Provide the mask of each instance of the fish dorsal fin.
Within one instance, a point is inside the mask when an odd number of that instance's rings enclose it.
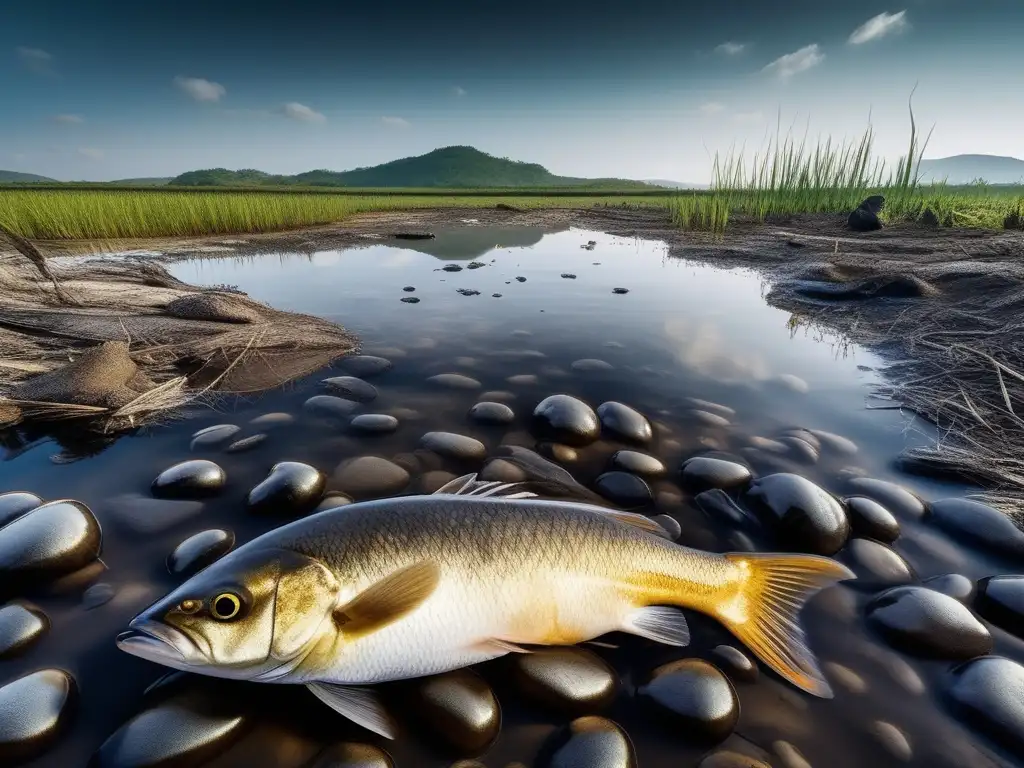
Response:
[[[333,615],[340,631],[346,635],[360,635],[380,629],[413,611],[427,599],[436,589],[440,576],[440,569],[435,561],[426,560],[405,567],[396,571],[357,595],[346,604],[335,609]]]
[[[617,510],[600,508],[595,507],[590,510],[596,513],[605,515],[617,521],[662,538],[671,539],[671,534],[659,524],[644,515]]]
[[[307,688],[322,702],[344,717],[388,739],[395,739],[396,729],[394,722],[383,706],[375,692],[370,689],[317,682],[307,684]]]
[[[437,490],[433,494],[444,494],[515,499],[537,497],[534,493],[522,490],[522,483],[502,483],[498,481],[483,481],[477,480],[477,474],[471,473],[450,481]]]

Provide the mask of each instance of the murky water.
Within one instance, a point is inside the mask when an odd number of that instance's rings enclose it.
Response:
[[[124,437],[90,457],[56,462],[60,443],[7,434],[0,490],[32,491],[47,500],[69,498],[87,503],[103,526],[103,570],[90,578],[113,587],[113,599],[87,610],[86,581],[30,595],[52,622],[48,634],[16,658],[0,658],[0,684],[45,666],[65,669],[77,680],[78,703],[66,730],[32,766],[83,766],[111,734],[145,707],[191,706],[189,696],[203,698],[202,724],[188,729],[201,736],[217,724],[226,735],[189,754],[183,765],[296,767],[315,764],[321,751],[338,740],[380,744],[400,766],[447,766],[474,750],[439,749],[415,731],[416,713],[405,713],[413,732],[390,744],[332,714],[302,688],[183,679],[145,693],[166,670],[116,650],[113,639],[137,612],[178,583],[164,563],[179,541],[211,527],[231,530],[240,544],[289,520],[289,516],[248,513],[244,498],[277,461],[305,462],[331,476],[338,464],[363,454],[393,459],[414,472],[404,494],[420,491],[467,469],[467,464],[416,451],[422,435],[435,429],[472,436],[493,452],[502,444],[537,447],[531,415],[537,403],[552,393],[568,393],[594,406],[613,399],[637,408],[654,423],[654,438],[639,449],[660,459],[669,472],[650,482],[654,500],[640,511],[670,516],[680,523],[682,544],[723,552],[736,546],[727,526],[709,521],[680,484],[681,461],[712,450],[733,453],[751,464],[756,475],[795,471],[840,496],[857,474],[899,482],[929,500],[962,495],[968,488],[898,475],[891,462],[909,444],[929,439],[928,429],[892,411],[864,409],[879,361],[866,351],[798,328],[786,313],[765,305],[757,275],[722,271],[669,258],[660,244],[575,230],[552,233],[467,226],[426,241],[390,241],[344,251],[209,258],[173,264],[172,273],[190,283],[236,286],[260,301],[337,320],[360,336],[364,352],[391,360],[393,368],[369,379],[379,394],[359,410],[397,416],[398,430],[370,437],[304,409],[305,400],[324,391],[322,379],[343,373],[340,366],[261,397],[225,400],[190,411],[187,419]],[[819,595],[804,613],[810,639],[837,694],[831,701],[804,696],[764,669],[753,681],[732,675],[740,706],[739,722],[723,746],[698,741],[694,729],[664,726],[633,694],[656,666],[681,658],[705,658],[730,671],[712,651],[722,643],[742,648],[720,625],[695,614],[689,618],[694,641],[689,648],[670,648],[619,634],[609,640],[619,647],[590,649],[611,664],[623,684],[612,705],[601,713],[626,729],[642,766],[694,766],[715,749],[732,749],[779,766],[798,766],[795,750],[812,766],[987,765],[1014,758],[952,714],[943,696],[955,658],[926,658],[894,648],[865,620],[865,605],[893,579],[872,587],[838,586]],[[502,705],[502,734],[479,760],[486,766],[533,765],[546,740],[572,717],[537,707],[509,680],[507,658],[480,667]],[[892,546],[911,566],[911,583],[950,572],[976,579],[1013,570],[1005,560],[966,547],[934,526],[895,512],[903,532]],[[152,480],[171,464],[196,457],[216,461],[228,475],[222,492],[175,515],[148,505]],[[804,461],[765,441],[797,427],[842,435],[860,446],[853,456],[826,449]],[[147,747],[184,722],[178,713],[133,732],[130,747],[107,747],[100,765],[143,765]],[[193,432],[225,422],[241,428],[233,440],[265,431],[267,438],[247,452],[225,453],[222,445],[189,450]],[[604,438],[582,449],[567,467],[579,482],[590,488],[623,443]],[[500,398],[515,411],[511,424],[485,427],[466,416],[476,401]],[[994,654],[1024,660],[1024,641],[993,628]],[[473,388],[445,388],[427,380],[449,372],[477,381]],[[727,423],[706,417],[710,408],[696,399],[734,410]],[[267,413],[288,414],[271,428],[249,422]]]

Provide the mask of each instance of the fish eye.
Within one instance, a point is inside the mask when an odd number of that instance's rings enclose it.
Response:
[[[189,615],[194,614],[199,611],[202,606],[201,600],[187,599],[181,602],[178,606],[178,610]]]
[[[229,592],[219,594],[210,602],[210,612],[213,618],[222,621],[227,621],[237,617],[241,610],[242,604],[240,598],[236,595]]]

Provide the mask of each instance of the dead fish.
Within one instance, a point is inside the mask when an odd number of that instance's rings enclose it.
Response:
[[[658,524],[643,516],[577,502],[542,500],[514,485],[479,481],[471,474],[446,484],[436,494],[369,501],[319,513],[266,533],[215,562],[134,618],[116,642],[122,650],[173,668],[224,678],[304,685],[338,713],[390,739],[395,726],[372,690],[361,686],[440,673],[526,650],[525,645],[567,645],[585,642],[617,630],[678,647],[689,643],[689,629],[680,607],[698,610],[719,620],[775,671],[803,690],[824,698],[832,695],[798,622],[798,613],[811,594],[853,573],[831,559],[811,555],[701,552],[671,543]]]

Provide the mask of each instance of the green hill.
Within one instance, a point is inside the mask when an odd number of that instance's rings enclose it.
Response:
[[[0,170],[0,183],[38,183],[42,182],[53,183],[59,183],[57,180],[47,177],[34,174],[11,171],[4,170]]]
[[[917,169],[922,182],[945,181],[949,184],[969,184],[979,179],[991,184],[1024,184],[1024,160],[1012,157],[972,154],[933,159],[923,159]]]
[[[498,158],[468,146],[453,146],[435,150],[424,155],[400,159],[376,166],[344,171],[315,170],[290,176],[268,174],[252,169],[233,171],[222,168],[186,172],[173,179],[170,184],[196,186],[246,186],[283,185],[367,188],[491,188],[583,187],[617,189],[650,189],[649,185],[637,181],[618,179],[591,179],[556,176],[540,165]]]

